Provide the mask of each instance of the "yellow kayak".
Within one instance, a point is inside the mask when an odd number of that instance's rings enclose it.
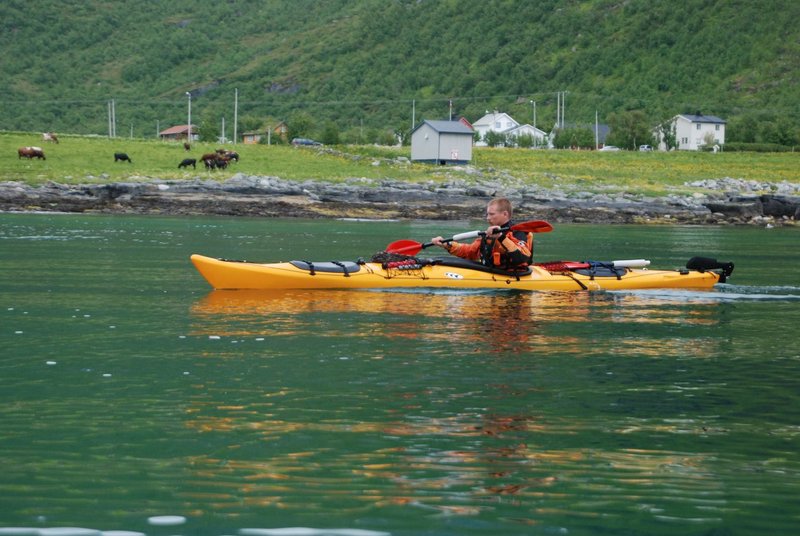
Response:
[[[561,291],[678,288],[711,289],[717,283],[724,282],[733,270],[733,263],[719,263],[713,259],[696,257],[689,261],[686,269],[670,270],[647,269],[648,261],[615,261],[607,263],[579,262],[559,262],[536,264],[521,272],[514,273],[482,266],[478,263],[456,258],[417,259],[391,263],[336,261],[315,262],[303,261],[260,263],[219,259],[196,254],[190,257],[195,267],[214,289],[223,290],[243,289],[254,290],[285,289],[397,289],[420,288],[481,289],[508,289],[526,291]]]

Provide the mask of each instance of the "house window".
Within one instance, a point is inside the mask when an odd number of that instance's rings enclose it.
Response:
[[[718,131],[720,130],[720,125],[715,125],[715,130]]]
[[[499,130],[500,128],[501,130],[501,123],[500,121],[496,121],[495,124],[495,128]]]
[[[696,127],[697,130],[701,130],[701,125],[699,122]]]
[[[508,121],[507,124],[507,128],[511,128],[513,125],[511,121]]]

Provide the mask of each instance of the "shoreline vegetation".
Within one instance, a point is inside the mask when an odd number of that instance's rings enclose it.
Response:
[[[181,143],[136,139],[59,136],[60,144],[44,142],[38,133],[0,133],[0,210],[7,212],[36,211],[165,214],[206,214],[278,217],[394,219],[478,219],[490,197],[510,197],[518,217],[548,219],[554,222],[749,225],[775,226],[796,225],[800,217],[800,156],[796,153],[611,152],[496,148],[475,148],[470,166],[435,166],[410,162],[410,148],[366,146],[308,147],[195,143],[188,152]],[[199,156],[222,147],[239,152],[240,159],[224,170],[205,170]],[[42,147],[47,159],[18,158],[17,149],[26,146]],[[177,169],[184,158],[197,159],[197,168]],[[117,151],[129,155],[131,162],[114,160]]]

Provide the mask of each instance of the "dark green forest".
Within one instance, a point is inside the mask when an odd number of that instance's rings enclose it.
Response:
[[[704,113],[727,119],[729,141],[796,144],[800,125],[800,2],[793,0],[689,0],[682,2],[634,0],[282,0],[106,1],[6,0],[0,25],[0,129],[106,135],[109,131],[109,102],[113,99],[117,136],[155,137],[158,130],[186,122],[191,93],[192,123],[218,132],[224,119],[229,138],[233,132],[234,113],[238,111],[238,133],[285,120],[296,134],[313,135],[334,132],[344,141],[376,141],[423,120],[462,116],[473,122],[491,108],[509,112],[521,122],[532,122],[535,103],[537,126],[549,131],[556,119],[556,92],[566,92],[565,120],[569,124],[592,124],[597,111],[601,121],[633,111],[654,126],[678,113]]]

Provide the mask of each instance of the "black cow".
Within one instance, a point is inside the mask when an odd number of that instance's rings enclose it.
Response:
[[[196,168],[196,164],[197,160],[193,158],[187,158],[182,160],[182,161],[178,166],[179,169],[184,168],[186,168],[191,165],[195,170]]]
[[[119,161],[127,161],[132,164],[132,161],[126,153],[120,153],[116,152],[118,153],[114,153],[114,161],[115,163]]]

